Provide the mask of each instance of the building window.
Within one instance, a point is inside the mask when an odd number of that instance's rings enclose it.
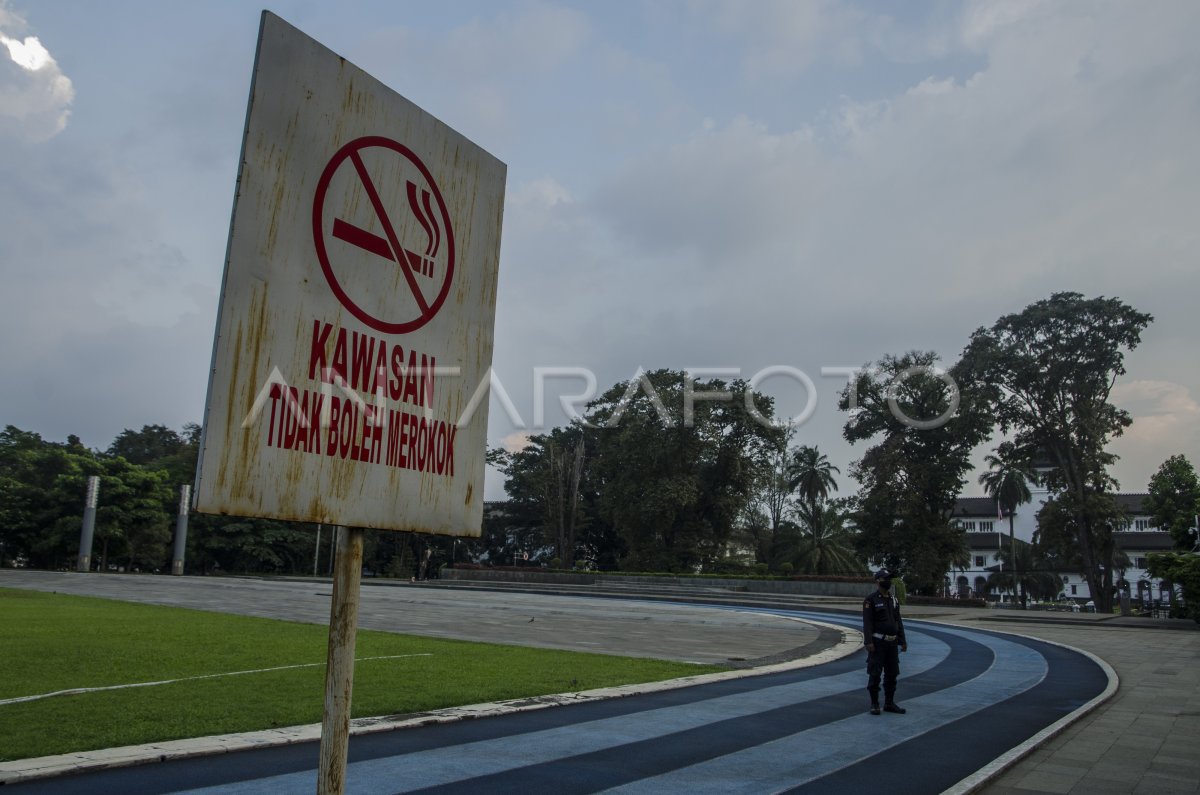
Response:
[[[982,568],[985,564],[985,557],[978,554],[975,558],[975,567]]]
[[[1138,569],[1146,569],[1147,561],[1145,557],[1138,556],[1134,558],[1134,567]]]
[[[1134,529],[1137,531],[1147,531],[1151,529],[1150,519],[1136,519],[1134,522]]]
[[[992,521],[981,521],[979,524],[979,528],[980,532],[990,532],[993,530],[994,524]]]
[[[963,521],[962,524],[963,529],[967,531],[975,531],[976,527],[976,523],[972,521],[968,522]]]
[[[1073,595],[1077,595],[1077,585],[1073,584],[1070,587],[1072,596]]]

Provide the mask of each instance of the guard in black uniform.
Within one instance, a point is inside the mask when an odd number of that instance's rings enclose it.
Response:
[[[908,650],[898,601],[890,592],[892,575],[887,569],[881,569],[875,575],[877,589],[866,598],[863,605],[863,625],[864,641],[868,654],[868,691],[871,702],[870,713],[877,716],[881,713],[879,702],[880,679],[882,674],[885,699],[883,711],[904,715],[906,710],[896,705],[894,697],[899,669],[899,652]]]

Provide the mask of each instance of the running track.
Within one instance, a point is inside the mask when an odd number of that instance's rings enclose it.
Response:
[[[820,666],[609,700],[353,737],[346,793],[674,793],[859,792],[880,789],[893,793],[941,793],[1105,692],[1108,674],[1088,656],[1039,640],[909,620],[909,653],[902,655],[898,700],[909,714],[869,716],[863,656],[858,654]],[[239,793],[313,793],[316,785],[317,746],[311,743],[119,769],[6,786],[5,794],[188,793],[192,795]],[[856,618],[841,615],[770,609],[766,612],[855,627]]]

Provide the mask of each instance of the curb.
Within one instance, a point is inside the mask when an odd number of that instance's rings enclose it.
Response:
[[[428,725],[452,723],[466,720],[671,690],[709,683],[795,670],[828,663],[860,651],[862,647],[860,633],[829,623],[780,615],[786,619],[838,632],[842,639],[834,646],[800,659],[758,667],[685,677],[657,682],[627,685],[454,707],[408,715],[351,719],[350,734],[355,736]],[[321,723],[254,732],[220,735],[26,759],[0,763],[0,786],[76,773],[89,772],[234,752],[248,749],[277,747],[320,740]]]
[[[1115,669],[1104,660],[1093,653],[1070,645],[1022,633],[990,629],[986,631],[1004,635],[1010,635],[1064,648],[1088,658],[1098,665],[1107,677],[1108,684],[1105,690],[1086,703],[1003,754],[972,774],[943,791],[940,795],[967,795],[978,791],[1048,741],[1111,698],[1117,691],[1120,681]],[[950,622],[925,620],[929,623],[958,626]]]

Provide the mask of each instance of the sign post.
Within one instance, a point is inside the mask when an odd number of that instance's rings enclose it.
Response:
[[[223,278],[193,504],[197,512],[338,525],[320,768],[320,793],[343,791],[364,528],[478,538],[482,525],[489,375],[491,363],[506,166],[471,141],[268,11],[262,14]]]
[[[363,544],[363,530],[355,528],[338,527],[334,529],[337,541],[334,569],[323,715],[318,774],[318,795],[330,795],[344,791],[351,710],[357,619],[360,597],[360,584]]]

